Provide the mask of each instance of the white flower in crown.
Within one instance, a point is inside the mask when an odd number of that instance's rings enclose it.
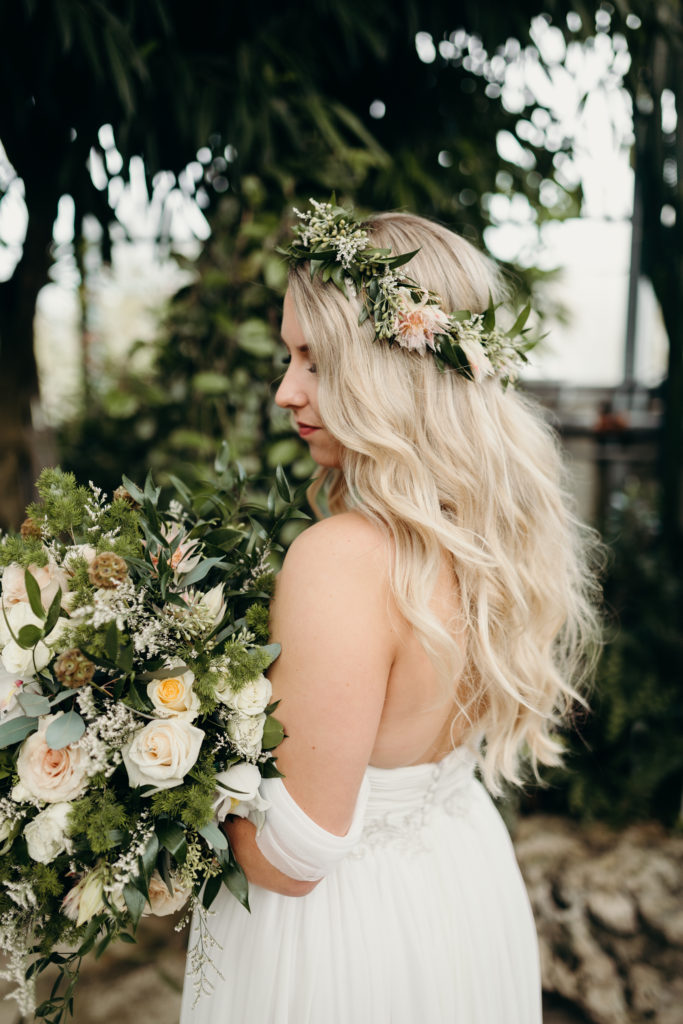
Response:
[[[478,313],[469,320],[454,323],[454,331],[457,342],[467,358],[474,381],[477,382],[486,377],[493,375],[496,371],[484,348],[482,341],[483,336],[482,315]]]
[[[436,352],[435,336],[439,334],[448,334],[451,329],[450,317],[437,305],[429,302],[429,294],[425,291],[420,300],[416,302],[410,290],[406,288],[399,288],[397,292],[398,302],[398,309],[393,327],[395,339],[401,347],[423,353],[429,348]]]

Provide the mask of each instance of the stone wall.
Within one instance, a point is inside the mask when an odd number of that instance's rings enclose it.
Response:
[[[515,830],[515,848],[528,887],[539,934],[544,990],[561,996],[580,1009],[588,1020],[600,1024],[683,1024],[683,836],[669,836],[659,825],[636,825],[616,834],[600,824],[583,828],[566,819],[534,816],[520,820]]]

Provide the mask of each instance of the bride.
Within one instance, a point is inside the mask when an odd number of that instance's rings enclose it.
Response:
[[[272,636],[283,648],[269,675],[287,736],[277,754],[284,778],[264,781],[261,794],[270,804],[263,829],[238,816],[224,824],[250,885],[251,914],[222,892],[209,919],[219,980],[196,1000],[189,969],[183,999],[182,1024],[540,1024],[541,1008],[538,954],[533,918],[508,835],[489,795],[524,781],[523,765],[556,764],[562,752],[555,731],[578,697],[596,632],[591,578],[579,527],[567,507],[556,441],[529,401],[507,383],[524,357],[523,315],[507,335],[496,323],[490,295],[501,296],[500,281],[490,261],[461,238],[435,223],[407,214],[381,214],[360,223],[349,210],[313,202],[286,251],[292,267],[281,326],[289,365],[276,395],[321,468],[314,501],[330,513],[296,539],[285,559],[272,608]]]

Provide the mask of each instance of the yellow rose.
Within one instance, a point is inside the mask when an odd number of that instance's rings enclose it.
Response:
[[[151,681],[147,687],[147,694],[153,705],[156,713],[161,717],[170,717],[179,718],[186,721],[192,721],[197,717],[200,707],[199,699],[193,691],[194,675],[189,669],[180,675]]]

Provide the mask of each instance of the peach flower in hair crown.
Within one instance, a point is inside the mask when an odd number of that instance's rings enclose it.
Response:
[[[516,379],[520,366],[527,361],[526,354],[539,340],[529,338],[526,325],[531,309],[529,304],[520,312],[511,328],[505,331],[496,324],[496,307],[491,299],[485,312],[463,310],[447,313],[438,295],[421,287],[416,281],[397,272],[420,250],[394,255],[390,250],[372,246],[363,223],[348,209],[338,206],[332,196],[332,202],[324,203],[311,199],[309,211],[293,210],[299,219],[294,229],[294,238],[288,246],[277,250],[293,264],[309,263],[311,278],[319,275],[324,283],[330,282],[348,298],[359,294],[362,301],[359,324],[371,319],[376,339],[420,355],[431,353],[441,371],[449,367],[474,382],[496,375],[505,385]]]

